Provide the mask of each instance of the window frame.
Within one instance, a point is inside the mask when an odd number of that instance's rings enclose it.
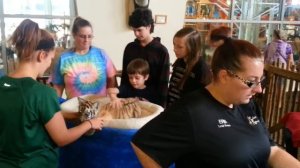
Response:
[[[77,15],[78,17],[78,12],[76,0],[69,0],[69,4],[70,14],[69,16],[63,15],[65,16],[55,15],[46,15],[26,14],[8,14],[4,13],[4,7],[3,9],[4,4],[4,0],[0,0],[0,20],[1,40],[1,53],[0,58],[2,59],[3,63],[3,68],[4,74],[8,74],[9,73],[8,64],[8,59],[6,51],[7,42],[5,28],[5,21],[3,21],[7,18],[26,19],[26,18],[33,19],[56,19],[69,20],[71,24]],[[51,5],[51,0],[44,0],[44,2]]]

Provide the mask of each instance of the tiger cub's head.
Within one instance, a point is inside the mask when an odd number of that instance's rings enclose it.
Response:
[[[89,100],[88,100],[78,97],[79,106],[80,120],[83,121],[89,120],[96,117],[97,114],[99,109],[97,108],[99,108],[99,104],[101,103],[97,102],[93,102]]]

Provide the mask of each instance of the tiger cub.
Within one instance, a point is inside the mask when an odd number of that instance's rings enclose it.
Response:
[[[80,97],[78,97],[79,107],[80,121],[84,121],[89,120],[95,117],[102,117],[108,120],[113,119],[121,119],[136,118],[140,118],[149,115],[149,113],[142,109],[138,103],[139,100],[134,98],[129,98],[121,99],[121,101],[123,105],[121,108],[116,108],[110,105],[110,103],[102,104],[99,101],[95,100],[91,101],[93,100],[84,99]]]

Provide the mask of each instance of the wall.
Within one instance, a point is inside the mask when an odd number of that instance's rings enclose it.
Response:
[[[130,28],[127,25],[128,20],[128,16],[131,12],[133,0],[77,0],[78,14],[88,20],[92,23],[94,29],[94,33],[95,37],[92,44],[104,49],[108,53],[115,65],[117,69],[122,69],[122,63],[123,51],[126,45],[130,42],[134,40],[134,35]],[[170,54],[171,62],[175,61],[175,56],[173,50],[173,41],[172,43],[173,36],[176,32],[178,30],[183,27],[184,19],[185,8],[185,4],[186,0],[150,0],[149,8],[153,11],[153,15],[167,15],[167,24],[156,24],[154,31],[153,36],[161,37],[162,42],[168,49]]]

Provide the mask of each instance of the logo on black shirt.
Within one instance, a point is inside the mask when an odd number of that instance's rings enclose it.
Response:
[[[257,117],[258,116],[247,116],[248,122],[249,120],[249,125],[253,125],[252,126],[256,125],[260,122]]]
[[[218,128],[231,127],[231,124],[229,123],[224,119],[218,119],[218,126],[217,124]]]

